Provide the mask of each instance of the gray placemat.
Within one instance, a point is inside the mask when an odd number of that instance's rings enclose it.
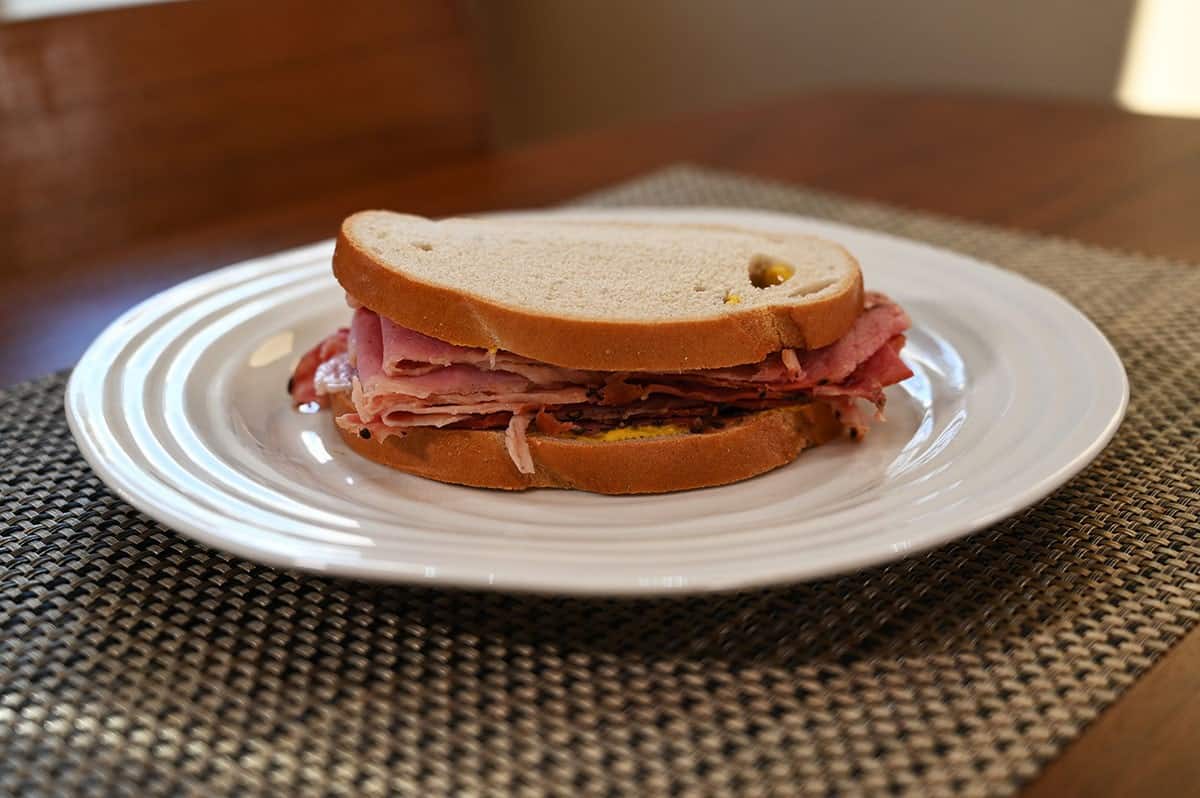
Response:
[[[1121,352],[1134,390],[1129,416],[1114,442],[1082,476],[1022,515],[927,555],[848,577],[760,592],[670,601],[572,600],[367,585],[273,570],[205,548],[157,525],[109,493],[78,456],[62,416],[63,374],[16,386],[0,393],[0,791],[25,794],[536,795],[1009,794],[1031,777],[1200,618],[1200,327],[1200,268],[924,215],[732,176],[681,167],[587,198],[587,204],[738,205],[806,213],[922,239],[1000,263],[1061,291],[1093,318]]]

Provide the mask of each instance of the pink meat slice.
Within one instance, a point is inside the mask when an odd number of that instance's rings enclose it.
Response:
[[[406,368],[412,366],[423,368],[432,365],[446,366],[460,363],[475,364],[488,362],[488,350],[454,345],[398,325],[388,319],[381,317],[382,329],[382,352],[384,369],[389,375],[406,374]]]
[[[800,390],[845,379],[863,362],[887,342],[907,330],[911,323],[904,311],[887,297],[870,291],[865,297],[864,310],[847,334],[833,344],[819,349],[804,351],[789,349],[770,354],[762,362],[718,369],[699,370],[666,375],[634,375],[647,381],[668,376],[674,381],[684,380],[717,386],[764,387],[781,390]]]
[[[387,423],[395,417],[431,415],[454,413],[460,416],[501,412],[509,412],[518,413],[541,407],[581,403],[586,399],[586,391],[577,393],[533,394],[516,397],[488,397],[488,401],[482,401],[475,404],[461,404],[451,403],[436,405],[422,405],[399,402],[390,405],[378,415]],[[451,397],[443,397],[448,403]]]
[[[903,336],[897,336],[887,342],[856,368],[848,378],[840,383],[818,386],[813,389],[814,396],[825,397],[833,397],[838,396],[863,399],[874,403],[881,414],[884,401],[883,388],[902,381],[912,376],[912,372],[900,357],[899,352],[904,342]]]
[[[361,307],[355,310],[351,323],[348,344],[350,358],[357,371],[359,380],[368,384],[383,374],[382,368],[383,344],[380,316],[365,308]]]
[[[511,372],[451,362],[465,358],[487,359],[487,352],[450,345],[419,334],[403,335],[399,327],[364,308],[355,311],[350,333],[350,346],[358,374],[353,383],[351,399],[361,418],[370,422],[382,416],[387,423],[411,413],[432,416],[452,412],[461,415],[517,410],[528,405],[558,405],[587,401],[587,390],[577,385],[564,384],[560,389],[548,390],[533,385],[526,377]],[[385,357],[393,365],[417,362],[408,359],[418,354],[427,355],[436,359],[435,367],[420,374],[391,376],[385,368]]]
[[[505,449],[521,474],[534,474],[535,468],[526,433],[532,419],[532,415],[524,414],[513,414],[505,432]]]
[[[316,402],[323,406],[327,404],[324,393],[317,384],[318,374],[325,363],[344,354],[348,345],[349,329],[341,328],[325,338],[305,353],[294,369],[288,384],[288,389],[295,406]]]
[[[799,387],[811,387],[825,382],[834,383],[846,379],[862,364],[894,338],[908,329],[911,323],[906,313],[897,305],[879,295],[870,295],[868,301],[868,309],[860,316],[847,334],[830,346],[804,353],[797,353],[802,377],[793,384]]]
[[[373,394],[426,399],[430,397],[449,394],[495,393],[519,394],[529,391],[532,386],[526,378],[509,372],[484,370],[466,365],[452,365],[442,367],[422,375],[393,377],[380,372],[371,378],[361,378],[364,389]]]
[[[470,421],[470,426],[501,426],[508,420],[504,441],[515,463],[524,474],[533,471],[526,433],[533,417],[548,408],[573,412],[582,418],[643,418],[645,412],[694,414],[706,405],[757,409],[817,397],[832,404],[853,434],[865,431],[865,420],[854,401],[864,398],[882,411],[885,387],[912,376],[899,354],[910,321],[902,309],[882,294],[867,294],[864,310],[847,334],[830,346],[811,351],[783,350],[755,363],[727,368],[664,373],[648,372],[614,373],[563,368],[507,352],[455,345],[403,327],[363,307],[356,307],[350,328],[329,337],[303,357],[294,374],[292,392],[294,401],[322,401],[324,393],[344,389],[348,375],[355,412],[337,419],[344,429],[387,438],[415,426],[440,427]]]
[[[565,383],[595,383],[602,379],[598,372],[562,368],[543,363],[508,352],[492,351],[480,348],[455,345],[400,326],[382,317],[382,369],[388,376],[415,376],[428,373],[439,367],[458,365],[470,365],[484,371],[509,373],[518,375],[537,385],[549,385]]]

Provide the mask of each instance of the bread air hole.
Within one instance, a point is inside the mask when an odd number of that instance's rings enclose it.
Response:
[[[423,251],[432,251],[433,247],[431,243],[425,242],[412,242],[412,246]]]
[[[751,258],[748,268],[748,275],[751,283],[755,288],[763,289],[784,283],[794,275],[795,271],[793,267],[781,260],[765,255],[756,255]]]

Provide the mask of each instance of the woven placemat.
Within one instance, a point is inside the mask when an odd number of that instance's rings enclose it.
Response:
[[[671,170],[585,200],[590,204],[722,204],[801,212],[923,239],[999,263],[1061,291],[1087,313],[1114,342],[1128,369],[1134,392],[1128,418],[1113,443],[1083,475],[1022,515],[933,553],[853,576],[762,592],[664,601],[572,600],[368,585],[274,570],[205,548],[157,525],[109,493],[78,456],[61,413],[62,374],[0,393],[0,790],[7,794],[543,795],[1009,794],[1031,777],[1200,618],[1200,326],[1200,268],[989,228],[686,167]]]

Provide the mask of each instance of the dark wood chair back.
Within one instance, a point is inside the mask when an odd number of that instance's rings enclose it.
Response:
[[[485,109],[471,46],[454,0],[356,0],[348,2],[285,0],[200,0],[163,3],[0,25],[0,270],[37,269],[178,230],[190,229],[376,179],[385,179],[486,149]]]

